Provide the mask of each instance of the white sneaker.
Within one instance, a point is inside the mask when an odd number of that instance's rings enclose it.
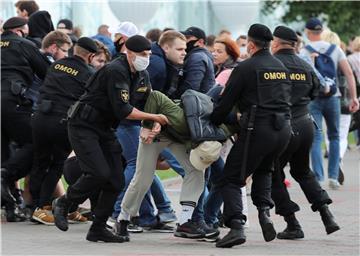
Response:
[[[340,187],[340,183],[335,179],[329,179],[329,187],[334,190],[338,190]]]

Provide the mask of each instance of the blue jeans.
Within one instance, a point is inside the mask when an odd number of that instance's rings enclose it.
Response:
[[[168,213],[172,211],[171,202],[167,195],[159,178],[156,176],[151,186],[151,193],[159,213]],[[161,154],[162,158],[164,158],[173,170],[179,174],[180,176],[184,177],[185,173],[184,169],[182,167],[178,162],[169,149],[165,149]]]
[[[211,184],[209,193],[205,201],[204,209],[204,213],[205,221],[208,224],[214,224],[218,222],[218,217],[223,200],[220,187],[215,185],[223,176],[224,162],[221,157],[218,160],[211,165],[210,182]]]
[[[213,185],[222,177],[223,173],[224,163],[220,157],[217,161],[213,162],[211,166],[206,170],[205,175],[205,186],[204,191],[200,197],[197,205],[193,213],[192,217],[192,221],[198,222],[205,220],[206,223],[211,224],[218,222],[218,218],[217,217],[221,206],[223,202],[221,192],[219,188]],[[210,180],[212,185],[209,192],[207,186]]]
[[[329,141],[329,153],[328,160],[329,158],[328,171],[328,177],[332,179],[337,179],[339,171],[339,163],[340,159],[339,154],[340,149],[339,138],[340,109],[340,97],[334,97],[322,98],[317,98],[310,103],[309,108],[311,114],[315,120],[319,128],[315,131],[314,140],[311,151],[312,168],[315,173],[316,177],[318,181],[324,181],[324,174],[322,158],[322,150],[321,148],[323,139],[322,130],[322,120],[324,116],[327,128],[327,134]]]
[[[123,191],[119,194],[114,206],[114,211],[112,217],[116,219],[121,211],[121,203],[125,193],[128,187],[130,182],[134,175],[136,170],[136,163],[138,146],[139,142],[140,126],[136,125],[119,125],[116,131],[117,138],[121,145],[123,149],[123,155],[126,161],[126,167],[124,171],[125,181],[125,186]],[[151,195],[149,190],[145,196],[140,208],[140,212],[139,225],[144,226],[156,224],[157,220],[154,214],[154,208],[151,201]]]

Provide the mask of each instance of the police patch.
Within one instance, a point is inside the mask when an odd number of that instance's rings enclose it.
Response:
[[[129,99],[129,92],[126,90],[121,90],[120,92],[120,96],[121,100],[125,103],[128,103]]]

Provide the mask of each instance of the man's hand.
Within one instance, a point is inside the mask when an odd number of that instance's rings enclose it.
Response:
[[[359,110],[359,100],[356,98],[352,99],[350,101],[349,107],[349,111],[352,113],[354,113]]]
[[[161,125],[165,125],[169,123],[169,121],[167,117],[165,115],[161,114],[156,114],[153,120],[154,121],[160,123]]]
[[[161,132],[161,124],[157,122],[154,122],[153,126],[151,131],[158,134],[159,133]]]
[[[152,143],[153,141],[153,140],[158,133],[156,133],[149,129],[145,128],[141,128],[140,133],[140,138],[143,143],[148,144]]]

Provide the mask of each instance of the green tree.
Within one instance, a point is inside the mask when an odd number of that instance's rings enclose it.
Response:
[[[346,41],[353,36],[360,35],[360,1],[295,1],[282,0],[278,1],[267,1],[263,3],[262,14],[268,14],[281,6],[285,9],[285,14],[282,18],[282,22],[288,23],[296,21],[302,21],[306,22],[310,17],[317,17],[328,25],[331,30],[339,34],[342,40]]]

